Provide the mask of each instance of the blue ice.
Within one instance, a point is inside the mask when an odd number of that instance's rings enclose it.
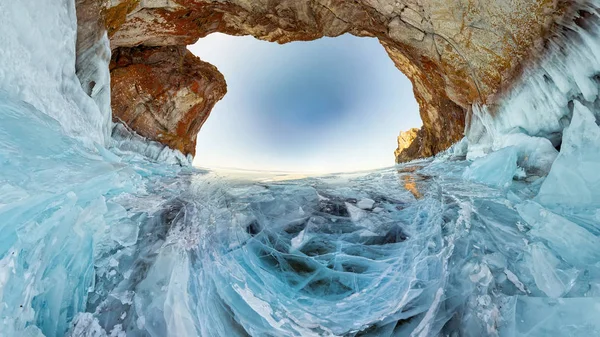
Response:
[[[552,63],[550,57],[512,94],[494,119],[479,108],[465,140],[439,156],[369,172],[336,174],[292,180],[242,178],[191,168],[189,157],[134,134],[121,125],[110,125],[106,97],[88,97],[79,86],[74,67],[74,1],[41,0],[34,2],[7,2],[0,13],[0,28],[5,34],[0,82],[0,336],[118,336],[529,336],[600,336],[600,178],[600,132],[594,82],[598,59],[590,58],[581,72],[563,71],[575,68],[597,41],[586,31],[581,43],[557,55],[565,61]],[[44,8],[44,15],[33,15]]]

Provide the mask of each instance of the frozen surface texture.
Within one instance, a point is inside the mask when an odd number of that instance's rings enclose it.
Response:
[[[0,66],[0,90],[8,93],[32,105],[39,110],[56,119],[68,135],[76,137],[92,148],[94,142],[105,146],[109,139],[110,110],[106,108],[110,102],[105,94],[95,93],[96,101],[84,92],[76,74],[76,36],[77,26],[74,0],[7,1],[3,0],[0,4],[0,46],[0,58],[3,62]],[[108,85],[108,73],[102,79],[105,83],[97,83],[96,91]],[[109,61],[106,57],[103,68],[105,69]],[[104,39],[102,43],[107,47],[108,40]],[[102,62],[100,58],[94,62]],[[105,105],[102,109],[98,104]]]
[[[473,124],[469,137],[438,157],[371,172],[323,176],[289,181],[236,179],[187,167],[188,157],[131,133],[123,125],[114,125],[111,138],[106,138],[105,94],[84,91],[80,86],[104,75],[87,68],[75,76],[74,7],[69,1],[36,1],[36,6],[13,2],[1,2],[0,28],[11,33],[2,35],[4,63],[0,64],[0,299],[0,335],[97,337],[110,336],[515,336],[600,336],[600,211],[597,174],[600,130],[596,122],[598,108],[579,68],[570,69],[579,91],[566,91],[569,98],[560,122],[569,127],[552,141],[547,126],[530,124],[545,132],[542,138],[530,128],[502,129],[502,117]],[[106,45],[95,45],[99,54],[81,62],[100,65]],[[579,54],[582,38],[564,52]]]
[[[0,156],[2,185],[0,211],[0,330],[7,336],[407,336],[592,336],[600,333],[596,318],[600,297],[600,244],[597,209],[591,207],[576,212],[534,201],[543,180],[513,180],[517,159],[516,148],[510,147],[469,164],[458,156],[460,145],[438,158],[367,173],[338,175],[281,182],[240,180],[163,163],[151,163],[136,153],[120,149],[91,151],[74,138],[66,136],[58,123],[26,103],[0,96]],[[568,132],[591,126],[574,120]],[[486,169],[489,165],[502,168],[495,179]]]
[[[513,147],[507,147],[476,160],[465,170],[463,177],[468,180],[476,181],[498,187],[508,187],[512,181],[517,171],[517,150]]]
[[[140,236],[141,224],[175,193],[179,190],[176,182],[163,192],[153,189],[153,181],[159,177],[165,182],[179,171],[179,166],[163,168],[164,164],[157,165],[144,161],[143,169],[135,164],[140,156],[120,157],[105,149],[92,152],[76,139],[66,136],[58,123],[26,103],[14,100],[3,94],[0,97],[0,220],[0,330],[3,336],[23,336],[27,330],[33,336],[42,332],[45,336],[63,336],[78,313],[86,311],[88,301],[94,301],[94,290],[103,293],[94,285],[104,277],[114,276],[114,254],[132,251]]]
[[[593,207],[600,208],[600,175],[598,171],[600,167],[600,128],[596,123],[596,119],[590,110],[577,101],[574,106],[573,115],[570,126],[565,129],[562,144],[561,151],[540,191],[538,198],[542,203],[556,206],[561,205],[576,207]]]

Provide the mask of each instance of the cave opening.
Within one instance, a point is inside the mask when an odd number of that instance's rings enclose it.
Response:
[[[355,36],[348,34],[333,38],[327,37],[308,42],[293,42],[282,45],[258,40],[249,36],[232,36],[219,33],[214,33],[187,47],[190,51],[204,61],[216,66],[225,77],[228,93],[214,108],[198,135],[194,165],[211,168],[229,168],[266,171],[309,172],[319,173],[355,171],[393,166],[398,133],[404,130],[420,127],[422,123],[410,81],[398,70],[377,39]]]

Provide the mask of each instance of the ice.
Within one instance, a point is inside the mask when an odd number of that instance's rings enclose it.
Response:
[[[579,267],[595,264],[600,258],[600,238],[590,232],[584,228],[544,208],[531,200],[517,206],[519,213],[523,218],[532,228],[528,233],[529,235],[547,240],[549,246],[559,253],[563,259],[572,264]],[[577,250],[571,249],[578,246]]]
[[[133,245],[137,242],[139,230],[139,225],[132,221],[122,220],[119,224],[111,227],[111,238],[117,242],[124,247],[127,247]]]
[[[97,83],[88,95],[82,88],[75,71],[75,47],[76,27],[74,1],[43,1],[31,2],[3,2],[0,6],[0,26],[3,32],[0,37],[2,61],[0,68],[0,218],[0,331],[2,336],[63,336],[86,310],[87,305],[106,290],[95,287],[105,277],[115,279],[127,274],[132,262],[120,257],[118,267],[109,267],[103,258],[113,258],[111,254],[136,244],[139,220],[143,218],[147,203],[139,200],[147,196],[150,185],[143,181],[142,175],[177,173],[176,169],[147,164],[143,168],[123,163],[122,158],[104,148],[109,144],[110,117],[108,83],[108,46],[106,36],[83,58],[95,66],[78,71],[83,82],[89,80]],[[104,327],[96,325],[90,334],[104,335]],[[134,200],[135,206],[123,211],[124,200]]]
[[[346,201],[345,206],[353,222],[358,222],[366,216],[366,212],[362,209],[347,202]]]
[[[76,74],[82,87],[87,95],[93,99],[103,120],[102,131],[105,141],[110,142],[110,132],[113,125],[112,120],[110,82],[110,71],[108,65],[110,63],[111,55],[110,43],[107,32],[103,32],[102,35],[94,40],[87,36],[78,36],[77,47],[76,70]],[[88,22],[78,22],[79,28],[83,25],[95,25],[98,23]],[[93,35],[98,33],[90,29],[89,32]],[[95,19],[91,18],[92,22]]]
[[[529,246],[528,266],[529,265],[536,284],[548,297],[557,298],[566,294],[572,287],[579,273],[576,269],[564,270],[558,269],[561,262],[543,243],[537,242]]]
[[[504,269],[504,274],[506,274],[508,280],[515,285],[516,288],[523,293],[527,293],[527,291],[524,286],[523,284],[513,272],[507,269]]]
[[[463,175],[465,179],[479,182],[498,187],[508,187],[511,183],[517,171],[517,149],[514,147],[508,147],[487,155],[485,157],[476,159],[465,171]]]
[[[108,127],[111,117],[106,106],[106,98],[101,98],[104,108],[100,108],[93,99],[84,92],[75,71],[76,57],[75,51],[77,26],[75,4],[73,0],[37,0],[35,1],[2,1],[0,13],[0,29],[3,33],[0,37],[0,60],[0,90],[16,98],[31,104],[40,111],[56,119],[68,135],[75,136],[90,147],[95,143],[106,145],[108,141]],[[104,83],[98,82],[98,88],[107,83],[109,77],[104,77]],[[105,92],[94,97],[102,97],[107,97]],[[103,68],[107,67],[108,63],[106,58]]]
[[[547,178],[541,187],[537,198],[542,204],[551,206],[590,207],[600,208],[600,175],[598,171],[600,167],[600,128],[596,123],[596,119],[589,109],[576,101],[574,106],[573,115],[570,125],[565,129],[560,154],[556,160]]]
[[[474,106],[466,132],[469,142],[468,157],[475,158],[509,145],[515,145],[513,137],[519,137],[518,143],[526,146],[522,150],[537,156],[543,153],[539,168],[543,170],[552,154],[550,148],[538,140],[526,145],[521,142],[524,136],[549,139],[554,146],[560,145],[563,130],[569,123],[573,110],[573,106],[579,99],[584,106],[593,107],[594,114],[599,115],[598,79],[597,75],[600,71],[600,60],[597,56],[600,49],[600,21],[597,13],[600,3],[596,0],[586,0],[574,6],[580,9],[579,14],[583,19],[578,24],[568,19],[557,24],[562,27],[555,30],[555,35],[547,44],[543,57],[526,67],[520,79],[493,108],[485,106]],[[520,158],[525,158],[527,154],[520,154]],[[536,143],[542,147],[536,149]]]
[[[374,200],[367,198],[363,199],[362,199],[357,203],[357,207],[362,209],[365,210],[369,210],[373,209],[375,202]]]
[[[193,159],[191,155],[185,157],[180,151],[172,149],[155,141],[151,141],[139,135],[122,124],[116,123],[113,127],[112,132],[111,149],[120,155],[132,158],[140,158],[143,160],[150,160],[166,164],[186,166],[191,166]]]
[[[85,335],[87,337],[108,337],[105,330],[101,327],[97,319],[90,313],[79,313],[74,319],[72,324],[72,328],[69,334],[73,336],[81,336]]]
[[[536,298],[549,296],[568,301],[596,295],[597,282],[590,275],[598,275],[598,234],[525,198],[535,195],[535,183],[520,182],[485,185],[463,179],[463,174],[485,173],[463,161],[427,160],[414,165],[372,172],[302,179],[291,182],[263,182],[224,179],[212,174],[161,164],[121,152],[92,152],[65,134],[59,125],[34,109],[3,96],[2,125],[17,134],[0,133],[2,172],[10,198],[0,209],[2,219],[0,271],[2,330],[15,337],[31,332],[48,336],[225,336],[330,336],[458,335],[462,336],[507,335],[541,330],[545,318],[529,311]],[[506,163],[508,157],[512,173],[504,178],[510,182],[516,169],[517,150],[512,146],[477,161]],[[561,314],[552,317],[558,322],[576,324],[573,331],[586,331],[585,319]],[[547,315],[554,315],[548,302],[541,302]],[[31,157],[37,157],[35,164],[23,165]],[[45,174],[43,168],[62,168]],[[376,205],[380,211],[368,210]]]
[[[504,136],[502,148],[512,146],[518,149],[518,166],[524,169],[526,173],[530,174],[545,175],[549,172],[554,162],[558,155],[558,152],[548,139],[540,137],[533,137],[520,133]]]
[[[549,298],[519,296],[508,300],[503,309],[505,318],[504,325],[499,336],[514,337],[526,336],[530,337],[555,336],[573,337],[586,336],[594,336],[600,334],[600,322],[596,319],[600,313],[600,298],[567,298],[558,300]]]
[[[6,1],[1,5],[0,20],[3,63],[0,67],[0,336],[95,337],[110,336],[379,336],[595,336],[600,334],[600,210],[596,170],[599,166],[598,96],[596,18],[572,28],[563,41],[549,43],[550,53],[530,69],[493,114],[484,106],[475,106],[466,138],[438,157],[369,172],[329,175],[286,181],[257,181],[189,168],[190,158],[108,121],[108,47],[105,35],[74,63],[75,20],[73,2],[40,0],[33,2]]]
[[[96,238],[101,238],[106,227],[112,225],[104,219],[108,215],[107,200],[110,196],[126,192],[134,192],[135,175],[133,171],[107,163],[100,157],[86,151],[83,145],[63,135],[61,126],[28,104],[14,101],[0,94],[0,124],[5,132],[0,132],[0,167],[2,182],[28,192],[0,208],[0,264],[11,268],[10,273],[1,273],[2,283],[0,290],[0,330],[9,336],[18,335],[29,325],[34,324],[47,336],[61,335],[67,330],[74,315],[85,310],[87,294],[94,281],[94,270],[93,266]],[[65,160],[70,164],[65,167]]]
[[[420,270],[434,272],[441,266],[435,260],[427,257],[427,253],[416,248],[423,242],[418,238],[411,242],[406,235],[387,235],[398,230],[390,227],[388,214],[374,213],[361,213],[361,219],[355,219],[352,212],[365,212],[348,201],[339,203],[350,210],[342,213],[338,208],[320,205],[319,195],[329,195],[328,200],[348,200],[347,196],[331,195],[330,191],[315,191],[311,186],[289,187],[297,193],[281,195],[281,187],[271,186],[267,191],[277,198],[266,198],[263,190],[256,191],[269,203],[269,207],[251,194],[238,201],[233,200],[228,202],[234,210],[235,205],[244,200],[253,201],[246,211],[269,209],[271,204],[277,203],[290,212],[301,202],[307,218],[300,222],[293,220],[288,224],[275,225],[288,212],[269,215],[254,214],[256,218],[262,219],[264,230],[248,241],[243,249],[229,253],[219,258],[219,265],[228,265],[227,272],[223,269],[215,283],[227,304],[236,314],[241,325],[253,335],[259,335],[272,331],[281,331],[285,335],[321,335],[328,332],[337,335],[360,329],[371,322],[396,320],[395,316],[425,314],[431,306],[423,304],[434,301],[437,288],[411,289],[419,283],[427,284],[432,280],[412,281],[410,275],[421,280]],[[374,223],[380,223],[380,228],[370,236],[355,235],[364,230],[354,222],[368,218]],[[398,309],[410,302],[414,304],[425,302],[407,313],[403,313]],[[357,315],[356,308],[369,302],[375,304],[370,310]],[[416,270],[401,261],[411,261],[410,256],[415,256],[415,262],[420,261]],[[254,266],[255,273],[246,274],[247,266]],[[331,312],[340,312],[337,316],[324,319]],[[270,241],[277,237],[278,245],[273,247]],[[372,248],[361,247],[361,243],[368,243]],[[399,301],[388,301],[383,299],[393,297]],[[406,242],[407,249],[403,248],[402,242]],[[302,237],[303,245],[297,244]],[[399,268],[404,272],[393,272]]]
[[[304,229],[298,233],[298,235],[291,240],[291,249],[294,250],[298,250],[302,246],[305,241],[306,233],[305,234],[305,229]]]

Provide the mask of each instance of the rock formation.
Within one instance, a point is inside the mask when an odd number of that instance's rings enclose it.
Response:
[[[397,139],[398,143],[398,147],[394,153],[397,162],[401,162],[408,161],[415,158],[419,156],[429,156],[434,154],[432,153],[428,153],[426,149],[421,149],[419,145],[415,141],[419,135],[420,129],[416,128],[413,128],[406,131],[401,132]]]
[[[225,94],[225,84],[216,69],[198,60],[185,51],[186,46],[211,33],[218,32],[234,35],[251,35],[259,39],[281,43],[299,40],[313,40],[325,36],[338,36],[345,33],[361,36],[378,38],[398,68],[412,81],[415,96],[419,104],[423,125],[415,141],[396,152],[397,160],[404,161],[434,154],[445,149],[463,136],[466,116],[473,102],[492,103],[519,74],[524,64],[540,49],[557,21],[567,12],[570,0],[517,0],[509,1],[459,0],[279,0],[262,1],[239,0],[114,0],[103,4],[102,15],[109,34],[113,56],[111,64],[113,114],[146,137],[157,140],[188,153],[193,153],[196,134],[212,107]],[[102,0],[77,0],[97,3]]]
[[[214,104],[226,94],[226,85],[223,76],[214,66],[202,61],[183,46],[167,46],[165,47],[152,47],[120,48],[114,52],[110,66],[111,76],[113,118],[124,123],[146,138],[157,140],[185,154],[194,153],[196,145],[196,137],[202,125],[207,119]]]

